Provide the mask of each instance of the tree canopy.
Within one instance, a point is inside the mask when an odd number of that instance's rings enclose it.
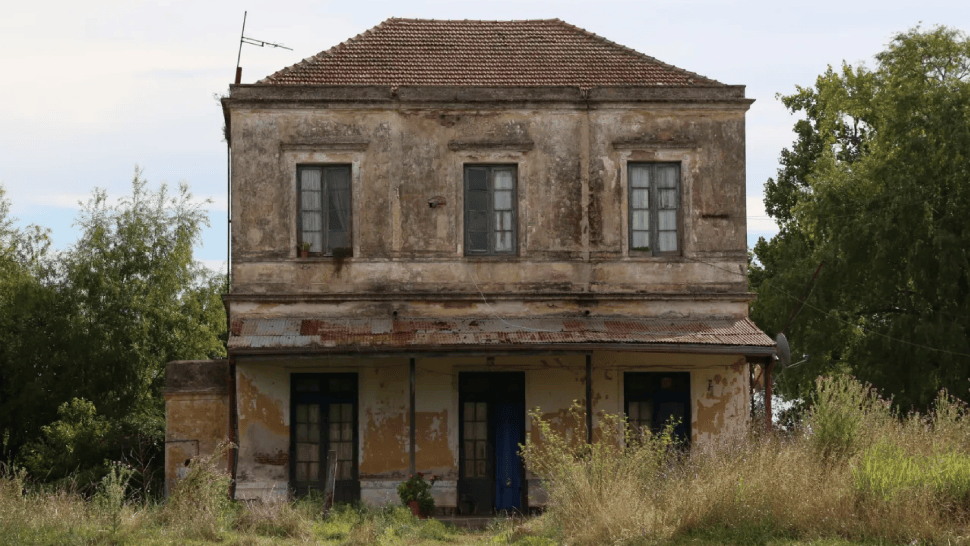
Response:
[[[33,226],[18,230],[9,215],[9,203],[0,195],[0,419],[0,459],[33,462],[39,467],[45,464],[64,470],[37,454],[57,452],[58,446],[44,444],[82,436],[49,433],[77,425],[78,407],[106,422],[103,429],[141,435],[158,442],[164,427],[162,389],[167,361],[224,357],[225,312],[220,296],[226,283],[193,259],[192,251],[209,219],[184,182],[172,195],[164,184],[152,191],[136,167],[130,194],[112,203],[100,188],[82,208],[75,223],[81,233],[76,244],[62,252],[50,252],[47,231]],[[76,464],[102,464],[106,455],[103,446],[93,451],[97,459]]]
[[[794,126],[797,138],[791,149],[782,150],[777,178],[767,181],[764,206],[781,230],[772,240],[759,239],[749,279],[759,298],[752,306],[752,317],[766,332],[781,332],[819,264],[825,264],[788,332],[795,361],[808,360],[783,372],[779,379],[781,389],[792,397],[806,394],[815,375],[832,370],[848,371],[891,394],[901,409],[926,409],[941,388],[964,400],[970,399],[970,121],[970,41],[963,32],[943,27],[925,30],[918,27],[893,37],[872,68],[843,63],[840,70],[829,69],[810,87],[796,87],[796,93],[779,98],[792,113],[803,116]]]

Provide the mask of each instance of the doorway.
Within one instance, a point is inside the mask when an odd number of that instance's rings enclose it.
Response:
[[[356,373],[321,373],[317,374],[291,374],[291,426],[290,479],[297,496],[304,496],[312,489],[323,491],[325,487],[328,451],[335,450],[337,459],[334,495],[334,502],[357,502],[360,497],[357,462],[358,458],[358,389],[358,379]]]
[[[459,485],[459,511],[463,514],[490,515],[502,510],[521,511],[525,509],[527,496],[524,466],[519,455],[518,445],[525,442],[525,372],[459,372]]]

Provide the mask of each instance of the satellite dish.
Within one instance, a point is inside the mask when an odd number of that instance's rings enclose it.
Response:
[[[786,337],[783,333],[779,333],[776,337],[777,351],[777,357],[782,364],[783,368],[789,366],[791,362],[790,353],[790,347]]]

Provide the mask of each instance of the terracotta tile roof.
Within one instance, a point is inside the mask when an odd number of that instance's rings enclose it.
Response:
[[[640,345],[647,344],[684,344],[771,348],[776,344],[747,318],[714,318],[692,319],[608,317],[600,318],[580,318],[520,317],[507,319],[495,318],[392,319],[388,318],[353,319],[317,318],[247,318],[232,320],[228,345],[231,350],[266,349],[375,351],[410,349],[460,349],[464,346],[529,347],[541,349],[543,345],[592,344],[600,343]]]
[[[486,86],[506,87],[513,86],[593,87],[722,86],[719,82],[672,66],[557,19],[508,21],[428,20],[391,18],[362,34],[261,80],[259,84],[298,85]]]

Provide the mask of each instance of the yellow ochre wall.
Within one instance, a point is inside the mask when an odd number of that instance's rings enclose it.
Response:
[[[396,486],[409,473],[409,361],[408,357],[378,358],[361,356],[237,363],[240,446],[237,498],[264,498],[287,493],[289,470],[289,421],[290,395],[289,376],[293,373],[357,372],[358,376],[359,469],[362,502],[378,505],[397,501]],[[567,411],[574,401],[585,407],[585,354],[478,357],[416,357],[416,470],[441,477],[433,489],[438,507],[453,507],[457,504],[458,436],[458,373],[465,371],[522,371],[525,375],[527,411],[535,408],[558,429],[573,429],[584,436],[582,416],[575,423]],[[620,413],[623,408],[623,371],[683,371],[691,373],[691,428],[693,445],[699,448],[745,430],[749,417],[748,366],[743,357],[735,355],[698,355],[595,351],[592,355],[594,412]],[[530,504],[539,505],[544,502],[535,476],[529,476]],[[525,433],[537,439],[529,423]],[[594,435],[599,420],[594,416]]]

